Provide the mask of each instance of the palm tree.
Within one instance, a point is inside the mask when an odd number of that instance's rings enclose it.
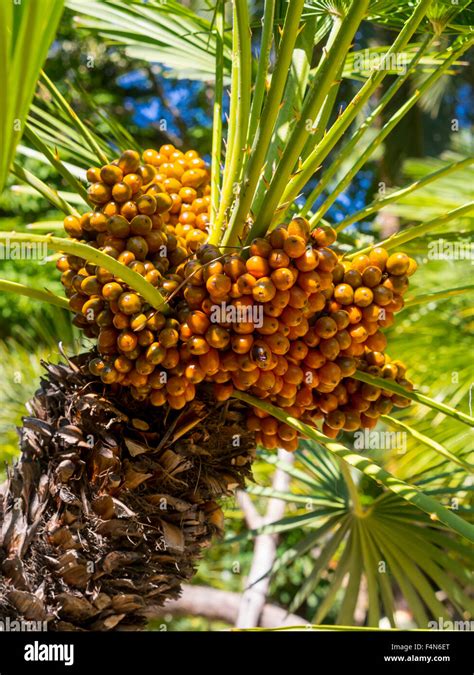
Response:
[[[418,626],[426,627],[428,619],[472,612],[472,604],[464,594],[473,530],[464,500],[470,489],[467,475],[472,469],[466,449],[441,431],[443,424],[461,438],[461,425],[474,425],[460,401],[466,382],[443,398],[380,376],[361,361],[345,380],[417,405],[381,419],[384,425],[404,432],[416,449],[427,446],[427,469],[412,461],[359,452],[353,436],[334,441],[330,426],[319,428],[266,397],[233,387],[229,401],[216,403],[204,387],[182,412],[142,406],[117,385],[106,387],[84,368],[91,356],[85,354],[48,367],[20,433],[21,456],[4,485],[0,606],[6,615],[47,620],[54,629],[140,628],[155,606],[178,594],[181,582],[191,577],[199,551],[222,525],[217,499],[243,483],[255,454],[255,439],[242,423],[250,408],[302,435],[296,466],[283,467],[294,479],[293,491],[284,494],[253,487],[251,493],[276,496],[294,505],[296,512],[263,530],[278,532],[302,525],[309,531],[293,549],[287,549],[275,565],[278,569],[317,548],[308,578],[296,594],[291,608],[299,607],[317,587],[327,567],[337,561],[329,587],[313,618],[322,624],[341,589],[343,596],[336,621],[344,626],[357,623],[358,598],[367,595],[366,625],[378,626],[383,615],[395,626],[397,593],[404,597]],[[337,198],[418,101],[457,66],[471,44],[467,3],[346,0],[280,3],[265,2],[256,60],[252,55],[252,25],[246,0],[235,0],[229,31],[224,1],[218,2],[211,21],[176,3],[67,0],[67,6],[79,15],[79,24],[142,59],[160,61],[190,78],[213,79],[215,96],[211,161],[208,245],[245,254],[253,240],[268,237],[290,219],[305,217],[316,236],[333,231],[326,217]],[[135,147],[117,120],[108,120],[107,138],[80,120],[45,72],[39,78],[48,95],[48,105],[29,105],[36,85],[35,63],[42,61],[53,32],[42,34],[42,48],[32,61],[22,30],[41,31],[43,19],[23,7],[4,10],[4,33],[9,37],[1,68],[26,79],[21,101],[4,108],[1,181],[9,170],[73,220],[91,203],[84,183],[87,166],[107,163],[113,147]],[[453,160],[333,226],[341,235],[337,253],[347,263],[377,248],[418,247],[441,228],[472,227],[473,202],[457,202],[415,225],[410,221],[384,242],[348,226],[471,165],[471,158]],[[172,302],[150,282],[87,242],[49,234],[54,226],[48,221],[45,234],[2,232],[0,241],[42,243],[105,269],[157,310]],[[71,192],[61,194],[24,169],[12,153],[20,131],[11,132],[11,119],[18,119],[27,146],[55,168]],[[391,45],[359,53],[353,45],[362,26],[372,23],[397,31]],[[48,291],[1,280],[0,289],[69,308],[67,300]],[[375,124],[405,82],[414,75],[421,79],[417,88],[380,127]],[[466,285],[413,296],[411,303],[421,305],[472,289]],[[356,76],[362,84],[341,111],[338,96],[341,81]],[[223,98],[225,85],[230,84],[229,116],[223,144]],[[370,112],[366,111],[384,79],[396,75]],[[445,504],[449,494],[463,502],[460,514]],[[57,20],[61,3],[51,3],[50,13]],[[436,433],[420,411],[434,415]],[[235,435],[241,443],[229,453]],[[442,34],[450,43],[438,48]]]

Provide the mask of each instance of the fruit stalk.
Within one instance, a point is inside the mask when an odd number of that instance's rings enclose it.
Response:
[[[53,305],[72,311],[70,307],[67,299],[56,295],[46,290],[35,289],[19,283],[7,280],[0,279],[0,290],[13,293],[17,295],[21,295]]]
[[[5,232],[0,232],[0,241],[13,241],[29,243],[43,243],[53,250],[65,252],[69,254],[92,262],[104,268],[122,280],[141,295],[151,306],[163,312],[169,310],[164,296],[140,275],[108,255],[86,244],[69,239],[46,235],[41,235]]]

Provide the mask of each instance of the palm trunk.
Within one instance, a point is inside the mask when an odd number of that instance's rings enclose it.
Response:
[[[243,428],[242,405],[236,402],[220,404],[197,399],[183,411],[163,416],[162,409],[141,406],[118,387],[106,389],[85,371],[86,354],[60,366],[46,365],[47,374],[34,398],[28,404],[29,414],[20,430],[21,455],[3,486],[0,513],[0,616],[15,619],[46,621],[50,630],[135,630],[143,627],[154,607],[179,596],[182,582],[191,579],[202,550],[211,544],[213,535],[222,531],[223,514],[216,500],[243,485],[254,456],[254,436]]]

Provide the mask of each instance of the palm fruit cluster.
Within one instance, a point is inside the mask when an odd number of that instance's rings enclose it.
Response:
[[[150,148],[142,153],[142,162],[138,153],[132,150],[125,151],[120,158],[100,168],[92,168],[87,171],[89,200],[95,208],[79,217],[71,215],[64,218],[64,227],[68,235],[77,240],[86,242],[113,257],[141,275],[166,295],[176,286],[176,268],[206,240],[209,208],[209,173],[202,158],[193,150],[183,153],[170,145],[163,145],[159,152]],[[104,353],[111,353],[113,330],[124,331],[141,313],[142,301],[106,270],[74,256],[63,256],[56,262],[72,308],[76,313],[75,324],[83,328],[88,337],[97,337],[105,349]]]
[[[408,388],[412,386],[404,377],[405,367],[389,365],[384,353],[386,339],[380,328],[391,325],[394,313],[403,307],[403,293],[408,289],[408,276],[416,270],[416,263],[402,253],[388,254],[383,248],[376,248],[367,256],[358,256],[353,260],[341,260],[330,247],[337,237],[331,227],[319,227],[310,234],[309,224],[303,218],[295,218],[287,225],[280,226],[263,238],[252,241],[247,259],[238,253],[222,257],[210,246],[203,247],[185,269],[186,287],[184,295],[191,312],[183,325],[189,351],[200,360],[188,366],[201,381],[210,367],[216,398],[220,400],[232,395],[233,388],[248,392],[260,399],[267,399],[291,416],[313,424],[322,418],[324,433],[335,438],[340,428],[351,432],[363,426],[370,427],[394,405],[404,406],[408,400],[350,378],[357,368],[392,379]],[[298,441],[297,431],[258,408],[254,408],[247,422],[260,444],[269,449],[280,447],[295,451]]]
[[[181,584],[193,577],[199,558],[223,527],[223,513],[216,501],[244,484],[255,456],[255,436],[243,428],[246,409],[239,401],[212,405],[200,394],[187,409],[163,417],[162,410],[138,403],[120,386],[104,387],[87,369],[88,353],[57,365],[48,364],[39,389],[27,406],[28,414],[20,431],[21,456],[8,472],[6,482],[0,486],[0,615],[14,620],[45,621],[49,630],[104,631],[141,629],[156,612],[156,608],[180,594]],[[238,446],[231,441],[238,435]]]
[[[168,145],[142,154],[129,150],[109,165],[88,171],[90,200],[97,207],[80,218],[67,216],[64,227],[70,236],[92,244],[145,277],[167,298],[167,312],[151,308],[138,293],[104,269],[68,255],[57,261],[76,322],[88,336],[97,338],[97,354],[89,363],[90,372],[105,383],[126,386],[135,400],[179,410],[195,398],[197,389],[211,385],[216,400],[226,401],[236,389],[270,401],[290,415],[312,424],[322,419],[325,434],[335,437],[340,429],[348,431],[370,426],[393,405],[405,405],[405,400],[350,378],[357,368],[379,373],[409,387],[402,364],[394,366],[384,354],[387,339],[381,330],[393,323],[394,314],[403,307],[403,295],[408,287],[408,278],[416,269],[416,262],[403,253],[389,254],[383,247],[347,260],[330,248],[336,241],[336,232],[327,225],[311,230],[307,220],[297,217],[251,242],[250,248],[224,254],[206,241],[209,218],[209,173],[203,160],[193,151],[183,153]],[[295,450],[299,441],[295,429],[254,408],[247,423],[263,447]]]

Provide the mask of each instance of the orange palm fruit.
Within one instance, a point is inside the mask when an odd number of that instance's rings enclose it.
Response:
[[[269,275],[270,269],[268,262],[265,258],[261,256],[256,255],[249,258],[246,262],[246,268],[249,273],[253,275],[256,279],[260,279],[261,277],[265,277]]]
[[[328,360],[333,361],[338,355],[341,350],[338,340],[335,337],[327,339],[321,339],[318,347],[320,351]]]
[[[345,272],[343,278],[343,282],[350,285],[351,287],[355,289],[362,285],[362,276],[360,272],[355,269],[351,268]]]
[[[349,322],[353,325],[359,323],[362,319],[362,312],[360,308],[353,305],[349,306],[346,306],[345,308],[349,316]]]
[[[329,438],[334,439],[338,436],[339,432],[339,430],[331,427],[325,421],[322,426],[322,433]]]
[[[317,292],[311,293],[308,297],[308,309],[313,313],[321,311],[324,307],[326,303],[326,300],[324,296],[321,292],[315,291]]]
[[[256,238],[251,242],[250,249],[250,256],[259,256],[264,258],[268,258],[272,251],[272,247],[270,243],[267,239],[263,238]]]
[[[263,316],[262,326],[257,327],[257,331],[262,335],[270,335],[277,332],[279,327],[279,323],[276,317]]]
[[[351,344],[352,343],[352,339],[348,331],[344,330],[338,332],[335,336],[339,344],[341,350],[347,349]]]
[[[304,373],[302,368],[296,365],[290,363],[287,370],[283,376],[284,382],[299,385],[303,382],[304,377]]]
[[[382,271],[379,266],[373,265],[369,265],[363,270],[362,277],[363,285],[372,288],[380,284],[382,276]],[[370,261],[370,254],[369,259]]]
[[[269,370],[276,366],[276,362],[273,357],[272,351],[268,345],[264,340],[258,340],[254,342],[250,351],[250,356],[253,362],[262,370]]]
[[[216,349],[223,350],[229,345],[230,341],[230,335],[228,331],[224,328],[220,326],[215,325],[211,325],[206,332],[205,335],[206,340],[210,346]]]
[[[402,253],[394,253],[387,258],[386,265],[386,269],[390,274],[397,275],[405,275],[410,265],[410,259],[406,254]]]
[[[318,349],[311,349],[307,355],[304,359],[304,364],[311,368],[318,369],[325,363],[327,359]],[[319,377],[319,370],[318,375]]]
[[[251,273],[245,273],[238,277],[236,284],[238,289],[241,294],[246,295],[251,295],[253,288],[257,282],[257,280]]]
[[[333,278],[330,272],[325,272],[318,270],[319,279],[320,285],[320,291],[332,291],[326,296],[328,299],[332,296],[332,292],[334,288]]]
[[[194,310],[189,313],[187,319],[187,323],[192,333],[198,335],[202,335],[206,333],[210,326],[210,322],[208,316],[203,312],[199,310]]]
[[[238,354],[245,354],[249,352],[253,344],[253,336],[250,334],[239,335],[238,334],[231,336],[231,345],[234,352]]]
[[[348,332],[354,342],[361,343],[365,341],[368,337],[368,333],[365,327],[360,323],[349,327]]]
[[[281,439],[279,443],[276,444],[279,445],[285,450],[289,452],[295,452],[298,448],[298,438],[296,437],[290,440],[285,440]]]
[[[281,320],[288,326],[297,326],[303,319],[303,315],[301,311],[292,307],[288,306],[284,308],[284,309],[281,315]]]
[[[361,422],[360,415],[357,411],[347,410],[345,413],[345,422],[343,428],[346,431],[355,431],[361,427]]]
[[[275,435],[269,435],[261,433],[261,445],[267,449],[270,450],[276,449],[278,447],[278,443],[277,436]]]
[[[352,396],[350,400],[350,405],[353,410],[360,412],[364,412],[369,409],[370,405],[370,401],[366,399],[362,396],[360,392],[358,392]]]
[[[92,183],[93,182],[97,182],[101,180],[101,169],[97,167],[92,167],[87,170],[86,175],[87,181]]]
[[[341,370],[337,364],[333,362],[327,362],[319,368],[318,372],[318,376],[321,383],[330,385],[335,386],[339,383],[342,377],[342,373]]]
[[[385,306],[386,313],[392,313],[400,311],[404,306],[404,301],[402,297],[400,296],[395,295],[393,299],[389,304]]]
[[[289,236],[285,240],[283,244],[283,249],[288,256],[293,259],[299,258],[305,253],[306,247],[306,240],[302,237],[297,235],[293,235],[289,234]]]
[[[316,293],[321,287],[320,278],[319,273],[313,270],[308,272],[300,272],[298,275],[297,282],[300,287],[309,294]]]
[[[391,303],[385,307],[385,317],[379,319],[379,326],[384,327],[388,327],[392,325],[394,320],[393,313],[391,313],[388,309],[392,303]]]
[[[315,330],[314,326],[310,326],[302,338],[306,345],[311,348],[315,347],[319,344],[320,338],[317,334]]]
[[[290,346],[290,342],[287,337],[278,332],[268,336],[264,336],[263,340],[270,348],[273,353],[277,355],[285,355],[289,350]]]
[[[327,272],[331,272],[336,266],[338,262],[337,255],[331,249],[327,248],[317,249],[318,260],[319,259],[318,271]]]
[[[118,166],[124,174],[131,173],[137,170],[140,164],[140,157],[139,153],[133,150],[127,150],[123,152],[118,161]]]
[[[382,285],[391,290],[394,294],[394,296],[397,294],[401,295],[405,293],[409,286],[408,276],[404,275],[390,276],[384,281]]]
[[[225,401],[229,399],[232,395],[234,390],[232,383],[215,383],[213,386],[214,395],[217,401]]]
[[[325,393],[323,392],[318,395],[317,402],[318,406],[320,410],[327,414],[331,412],[336,410],[338,406],[338,399],[334,394],[329,392]]]
[[[290,259],[283,249],[273,249],[268,257],[268,263],[272,269],[276,269],[288,267],[290,264]]]
[[[365,342],[366,346],[370,349],[376,351],[382,351],[386,348],[387,340],[384,334],[378,331],[372,335],[369,335]]]
[[[390,289],[385,286],[379,286],[381,285],[373,287],[372,291],[374,295],[374,302],[382,307],[389,304],[393,299],[393,293]]]
[[[377,321],[371,322],[367,321],[364,319],[361,323],[361,324],[366,330],[368,334],[368,335],[372,335],[377,332],[379,325]]]
[[[267,417],[262,419],[260,424],[261,430],[264,434],[273,435],[277,434],[278,428],[278,421],[273,417]]]
[[[230,277],[233,281],[237,281],[242,275],[246,273],[246,267],[244,261],[238,257],[234,256],[230,256],[224,263],[224,271],[226,275]]]
[[[373,301],[374,297],[373,293],[371,289],[367,287],[361,286],[354,291],[354,301],[353,299],[355,305],[361,307],[366,307],[370,305]]]
[[[138,337],[133,331],[125,330],[120,333],[116,339],[118,348],[124,352],[129,352],[133,350],[137,346],[138,342]]]
[[[213,375],[219,370],[220,364],[219,352],[215,348],[210,348],[208,352],[204,354],[199,356],[199,364],[203,371],[208,375]]]
[[[308,294],[300,287],[296,285],[289,289],[290,295],[288,305],[294,308],[301,309],[305,308],[308,304]]]
[[[295,217],[289,222],[287,229],[289,235],[295,235],[300,237],[307,241],[309,237],[310,233],[310,224],[305,218],[301,217]]]
[[[254,333],[255,327],[253,322],[248,322],[240,321],[233,325],[233,332],[239,334],[246,335]]]
[[[276,359],[277,363],[275,367],[272,372],[277,376],[283,376],[286,372],[289,366],[289,364],[287,360],[284,356],[280,355],[276,355]]]
[[[245,391],[255,384],[258,381],[260,369],[256,368],[252,371],[240,371],[232,372],[232,380],[233,384],[237,389]]]
[[[287,267],[283,267],[275,270],[271,273],[270,277],[273,283],[278,290],[283,291],[290,289],[295,283],[294,275],[291,270]]]
[[[287,230],[283,228],[276,228],[270,233],[269,238],[271,245],[273,249],[283,249],[284,241],[288,238],[289,234]]]
[[[336,241],[337,235],[335,231],[332,227],[326,225],[322,225],[313,230],[311,234],[313,239],[319,246],[324,247],[330,246],[332,244]]]
[[[302,361],[307,355],[309,351],[307,344],[301,340],[295,340],[291,342],[290,349],[288,353],[288,356],[298,361]]]
[[[409,276],[413,275],[416,271],[418,266],[415,260],[411,258],[409,258],[409,265],[407,271],[404,273],[408,276]]]
[[[183,395],[176,396],[168,395],[167,401],[169,406],[173,409],[175,410],[179,410],[185,407],[187,400],[186,402],[186,397]]]
[[[285,399],[295,401],[297,392],[298,390],[296,385],[292,383],[283,381],[283,385],[280,391],[279,397]]]
[[[271,301],[274,297],[276,293],[276,288],[270,277],[261,277],[256,283],[252,290],[252,294],[255,300],[259,302],[267,302]]]
[[[370,264],[377,267],[384,272],[389,255],[385,249],[381,247],[375,247],[369,254],[369,258]]]
[[[93,182],[89,187],[87,191],[90,202],[94,204],[100,205],[110,201],[112,194],[110,187],[104,183],[100,182]]]
[[[286,307],[290,301],[290,291],[288,290],[283,291],[279,290],[275,294],[275,296],[271,302],[267,305],[273,305],[282,309]]]
[[[191,354],[198,356],[205,354],[211,349],[204,337],[200,336],[193,335],[186,343]]]
[[[207,290],[214,296],[218,297],[228,294],[231,288],[231,281],[229,277],[222,273],[217,274],[213,274],[207,278],[206,285]]]
[[[64,228],[68,235],[72,237],[78,238],[82,238],[83,234],[83,230],[80,221],[77,217],[71,215],[65,217],[63,222]]]
[[[205,379],[206,374],[198,361],[192,361],[185,368],[184,374],[185,378],[194,384],[197,384],[201,382]]]
[[[351,262],[352,268],[358,271],[362,274],[366,267],[368,267],[371,263],[371,262],[368,256],[364,254],[359,254],[353,258]]]
[[[344,330],[349,325],[350,321],[349,314],[346,310],[341,309],[331,313],[330,316],[336,324],[338,330]]]
[[[339,430],[344,426],[345,422],[345,415],[343,411],[335,409],[328,413],[325,420],[327,425],[333,429]]]
[[[344,305],[351,305],[353,301],[354,297],[354,292],[352,288],[349,284],[343,283],[337,285],[334,290],[334,297],[340,304]]]
[[[338,327],[335,320],[329,316],[325,316],[318,319],[314,325],[314,329],[317,335],[321,338],[327,339],[332,337],[338,332]]]
[[[292,427],[285,423],[279,422],[278,427],[277,433],[281,441],[291,441],[297,437],[297,431]]]

